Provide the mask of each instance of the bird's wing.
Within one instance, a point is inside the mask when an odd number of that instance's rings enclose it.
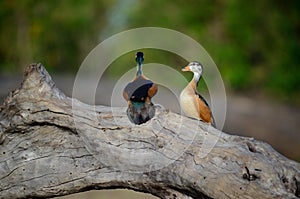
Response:
[[[157,93],[158,89],[158,88],[157,84],[153,83],[152,82],[152,86],[149,88],[148,93],[148,97],[151,98]]]
[[[208,123],[211,123],[214,127],[214,119],[212,115],[212,113],[209,106],[207,102],[202,95],[197,92],[195,92],[196,96],[195,97],[198,110],[199,116],[202,120]]]
[[[129,101],[129,97],[127,92],[126,91],[126,86],[123,91],[123,96],[126,101]]]
[[[153,84],[154,83],[150,80],[149,80],[142,78],[136,78],[135,80],[127,84],[123,92],[123,95],[126,100],[141,101],[145,101],[146,97],[148,97],[148,93],[150,88],[152,88]],[[154,90],[151,92],[149,93],[155,94],[155,86],[150,90]],[[157,89],[156,90],[157,92]]]

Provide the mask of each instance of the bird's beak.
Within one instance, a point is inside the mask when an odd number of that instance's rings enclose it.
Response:
[[[190,66],[189,65],[185,67],[181,70],[184,71],[190,71]]]

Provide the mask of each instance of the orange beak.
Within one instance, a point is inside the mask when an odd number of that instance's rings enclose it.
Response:
[[[184,71],[190,71],[190,66],[189,65],[185,67],[181,70]]]

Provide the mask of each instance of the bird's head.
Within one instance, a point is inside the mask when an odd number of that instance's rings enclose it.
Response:
[[[136,61],[138,65],[142,65],[142,64],[144,60],[144,56],[143,52],[137,52],[136,55]]]
[[[182,71],[190,71],[194,73],[194,74],[196,73],[200,75],[201,77],[202,73],[202,67],[201,63],[194,61],[192,62],[190,62],[187,66],[182,69]]]

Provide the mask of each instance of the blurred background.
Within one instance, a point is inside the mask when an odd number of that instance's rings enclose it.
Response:
[[[300,161],[300,42],[300,1],[296,0],[284,1],[276,0],[254,1],[222,0],[178,0],[174,1],[147,0],[143,1],[133,0],[71,0],[61,1],[57,0],[47,1],[29,0],[25,1],[9,0],[0,1],[0,104],[9,91],[19,86],[22,79],[22,72],[27,65],[34,62],[41,62],[52,76],[58,87],[71,97],[73,82],[77,71],[84,59],[91,50],[102,41],[116,33],[133,28],[152,26],[168,28],[179,31],[191,37],[197,41],[206,49],[218,66],[225,84],[227,95],[227,115],[224,130],[229,133],[253,137],[268,142],[279,152],[292,159]],[[135,66],[134,57],[135,52],[130,52],[120,57],[108,67],[98,86],[96,100],[98,104],[110,105],[110,95],[116,81],[126,72]],[[145,63],[159,63],[168,65],[179,71],[189,61],[169,52],[153,49],[143,49],[146,56]],[[64,197],[69,198],[155,198],[150,196],[122,190],[123,191],[95,191]],[[178,103],[176,99],[172,101],[167,100],[173,94],[166,88],[160,88],[158,97],[153,100],[160,102],[173,111],[178,112]],[[199,84],[199,90],[209,99],[204,81]],[[187,79],[191,80],[192,74],[184,74]]]

